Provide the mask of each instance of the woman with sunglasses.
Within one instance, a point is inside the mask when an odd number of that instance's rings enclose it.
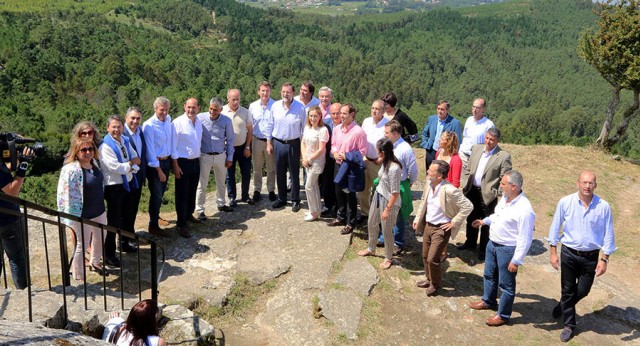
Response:
[[[93,122],[84,120],[86,121],[82,121],[75,125],[71,133],[71,143],[73,143],[76,139],[81,138],[88,138],[94,142],[95,147],[99,147],[101,140],[100,134],[97,127]]]
[[[97,163],[97,159],[99,154],[93,140],[88,138],[76,138],[71,145],[60,174],[57,190],[57,205],[59,211],[80,217],[87,218],[102,224],[106,224],[106,215],[104,201],[103,175]],[[73,279],[84,280],[83,265],[84,261],[83,250],[91,249],[89,263],[90,269],[101,275],[107,275],[100,261],[103,251],[103,241],[106,231],[102,232],[100,228],[88,225],[81,225],[80,222],[64,219],[63,222],[73,229],[76,233],[77,242],[72,262]]]

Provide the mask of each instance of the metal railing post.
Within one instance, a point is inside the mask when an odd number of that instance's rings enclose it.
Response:
[[[157,301],[158,297],[158,282],[159,278],[156,276],[158,275],[157,270],[157,246],[155,242],[150,242],[151,248],[150,252],[151,258],[151,294],[153,300]]]

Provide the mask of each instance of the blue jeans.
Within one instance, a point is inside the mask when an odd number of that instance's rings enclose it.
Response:
[[[148,187],[150,192],[149,207],[149,218],[150,216],[149,226],[158,227],[159,214],[163,196],[167,188],[167,184],[169,176],[169,172],[171,165],[171,159],[167,159],[165,160],[159,161],[159,166],[167,178],[166,182],[160,182],[157,171],[155,167],[148,167],[147,171]]]
[[[515,250],[515,246],[505,246],[489,241],[486,248],[486,253],[484,273],[484,293],[482,299],[487,305],[494,307],[498,305],[498,314],[502,319],[509,320],[511,315],[515,296],[516,284],[516,273],[508,272],[508,267],[513,257]],[[499,305],[497,303],[498,286],[502,292],[500,298]]]
[[[23,289],[27,287],[26,256],[24,242],[24,228],[22,225],[22,220],[20,218],[14,222],[9,224],[0,226],[0,269],[4,267],[2,249],[7,255],[14,283],[17,289]]]
[[[249,186],[251,178],[251,168],[252,166],[251,157],[244,157],[244,145],[234,147],[234,154],[232,160],[232,165],[227,169],[226,186],[229,200],[233,201],[237,198],[236,179],[235,172],[236,174],[236,162],[239,166],[241,175],[241,198],[245,199],[249,197]]]
[[[398,213],[397,220],[393,228],[394,245],[402,249],[404,246],[404,233],[406,220],[402,216],[401,210]],[[378,239],[379,242],[384,243],[384,237],[382,233],[381,233]]]

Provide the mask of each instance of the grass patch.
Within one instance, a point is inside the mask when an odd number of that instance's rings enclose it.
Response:
[[[197,315],[208,321],[227,315],[238,316],[242,317],[249,309],[253,307],[256,301],[261,297],[272,291],[276,286],[276,279],[269,280],[260,285],[253,285],[248,278],[242,274],[238,274],[235,279],[236,284],[232,288],[223,306],[221,307],[213,306],[201,298],[197,298],[195,302],[191,305],[191,310]]]

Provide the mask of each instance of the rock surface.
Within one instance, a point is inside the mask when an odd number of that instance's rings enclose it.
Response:
[[[106,345],[114,345],[91,337],[67,330],[54,329],[45,327],[36,323],[23,322],[19,321],[4,320],[0,319],[0,345],[28,345],[39,346],[62,345],[68,346],[77,345]]]

